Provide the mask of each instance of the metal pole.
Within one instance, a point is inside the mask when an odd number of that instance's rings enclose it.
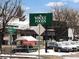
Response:
[[[47,25],[46,27],[45,38],[45,51],[47,54],[47,39],[48,41],[47,32]]]
[[[12,47],[12,34],[10,32],[10,59],[11,59],[11,55]]]
[[[11,30],[10,33],[10,59],[11,59],[12,49],[12,44],[13,40],[12,36],[13,34],[12,29],[8,29]],[[12,28],[11,26],[10,28]]]
[[[39,40],[38,44],[39,48],[38,49],[38,57],[39,55],[38,59],[40,59],[40,23],[39,25]]]
[[[10,34],[10,43],[11,49],[10,54],[12,50],[12,42],[13,38],[12,40],[12,34]]]

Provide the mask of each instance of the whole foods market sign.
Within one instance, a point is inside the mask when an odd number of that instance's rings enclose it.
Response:
[[[52,22],[52,13],[31,13],[29,19],[30,17],[30,26],[37,26],[39,24],[46,26],[50,26]]]

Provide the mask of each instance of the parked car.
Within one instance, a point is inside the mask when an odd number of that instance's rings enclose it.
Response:
[[[59,45],[55,42],[48,42],[47,45],[47,49],[53,49]]]
[[[27,47],[26,46],[18,45],[20,46],[16,46],[16,48],[12,49],[12,53],[19,52],[27,52],[28,54],[29,51]]]
[[[27,46],[19,45],[11,51],[13,52],[11,53],[20,52],[26,52],[27,53],[32,52],[37,50],[37,48],[33,48],[32,46]]]
[[[75,46],[76,44],[77,51],[79,51],[79,41],[75,41]]]
[[[58,46],[57,44],[57,47],[54,48],[55,51],[60,52],[70,52],[77,51],[79,47],[78,43],[77,45],[74,41],[65,41],[61,42],[57,42]]]
[[[54,50],[58,52],[67,52],[72,51],[72,47],[68,44],[60,43],[58,43],[58,47],[54,47],[56,48]]]
[[[70,41],[66,41],[56,42],[52,42],[52,41],[47,43],[47,48],[50,49],[54,49],[54,51],[59,52],[74,52],[79,51],[79,41],[75,41],[69,40]]]

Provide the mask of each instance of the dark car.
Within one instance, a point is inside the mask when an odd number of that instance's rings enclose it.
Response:
[[[55,42],[49,42],[47,45],[48,50],[49,49],[53,49],[59,45]]]
[[[12,50],[12,53],[19,52],[26,52],[27,53],[32,52],[37,50],[38,49],[31,46],[26,46],[20,45],[18,46]]]
[[[25,52],[29,53],[29,50],[27,46],[24,46],[20,45],[18,46],[12,50],[12,53],[19,52]]]

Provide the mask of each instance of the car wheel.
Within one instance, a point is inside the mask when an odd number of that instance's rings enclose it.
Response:
[[[58,48],[54,48],[54,51],[57,52],[58,52]]]
[[[75,48],[73,48],[73,52],[76,52],[78,50]]]
[[[15,53],[14,49],[12,52],[11,50],[11,53]]]
[[[58,52],[61,52],[61,49],[58,49]]]

